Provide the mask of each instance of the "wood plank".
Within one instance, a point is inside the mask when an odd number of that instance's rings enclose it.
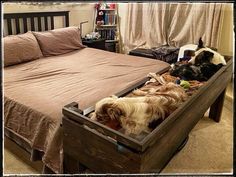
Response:
[[[30,18],[31,22],[31,31],[35,31],[35,26],[34,17],[32,17]]]
[[[209,114],[209,118],[211,118],[216,122],[220,122],[222,112],[224,100],[226,91],[226,88],[218,97],[215,102],[211,105]]]
[[[37,17],[38,19],[38,31],[42,31],[41,21],[41,17]]]
[[[69,155],[68,155],[65,151],[63,155],[64,155],[63,165],[65,166],[63,166],[64,174],[76,174],[81,173],[80,168],[79,161],[75,159]]]
[[[93,129],[97,130],[100,134],[104,134],[109,136],[115,139],[122,144],[122,143],[126,145],[134,150],[138,151],[142,149],[140,142],[130,137],[112,129],[96,121],[90,120],[90,118],[88,118],[77,112],[77,111],[70,108],[68,108],[64,107],[62,111],[64,116],[74,121],[75,125],[77,123],[84,125],[83,124]]]
[[[139,154],[133,152],[126,148],[121,146],[117,146],[117,144],[112,140],[105,136],[99,136],[95,133],[96,130],[91,131],[87,131],[87,129],[83,126],[75,123],[67,118],[63,118],[63,146],[64,152],[73,157],[90,169],[97,173],[108,173],[113,172],[111,173],[124,172],[135,172],[139,171],[140,167],[140,161],[141,159]]]
[[[27,18],[23,18],[23,24],[24,32],[25,34],[28,30],[27,25]]]
[[[19,34],[20,32],[19,18],[15,18],[16,30],[16,34]]]
[[[48,30],[48,20],[47,16],[44,16],[44,17],[45,30]]]
[[[7,19],[8,33],[8,35],[12,35],[12,28],[11,19]]]
[[[65,14],[65,26],[68,27],[69,27],[69,14],[67,14],[69,13]]]
[[[54,172],[48,167],[44,164],[43,166],[42,173],[43,174],[55,174],[55,172]]]
[[[51,30],[55,29],[54,28],[54,17],[52,16],[50,16],[51,26]]]

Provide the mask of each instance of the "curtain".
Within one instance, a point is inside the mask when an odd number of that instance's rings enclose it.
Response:
[[[224,4],[214,3],[196,3],[198,4],[190,3],[180,3],[176,4],[168,3],[132,3],[128,4],[125,29],[124,40],[124,49],[126,53],[131,50],[137,47],[148,48],[156,47],[161,45],[168,44],[172,46],[178,47],[182,46],[186,44],[197,44],[200,37],[202,37],[203,41],[206,46],[218,48],[219,35],[221,31],[224,7]]]
[[[125,17],[126,23],[124,39],[124,47],[125,51],[141,46],[145,48],[149,48],[153,46],[158,46],[163,44],[167,44],[167,39],[166,41],[167,33],[167,24],[169,23],[165,23],[168,14],[167,11],[168,10],[166,5],[164,4],[152,3],[136,3],[128,5],[127,16],[126,19]]]

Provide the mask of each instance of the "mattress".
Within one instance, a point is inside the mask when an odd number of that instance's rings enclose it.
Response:
[[[169,64],[158,60],[151,60],[140,57],[119,54],[91,48],[84,48],[86,49],[77,50],[63,55],[43,58],[29,62],[16,65],[4,68],[4,126],[15,134],[29,143],[32,148],[44,152],[43,162],[56,173],[61,173],[63,169],[62,135],[60,126],[62,119],[62,107],[74,101],[79,103],[80,109],[85,109],[93,105],[102,98],[109,96],[129,87],[141,80],[150,72],[160,72],[170,67]]]

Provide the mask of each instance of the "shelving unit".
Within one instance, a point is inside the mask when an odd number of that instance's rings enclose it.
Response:
[[[97,6],[95,16],[96,14],[95,20],[95,27],[94,31],[99,33],[101,36],[101,38],[105,39],[105,44],[106,50],[119,53],[119,29],[119,22],[118,15],[117,4],[111,4],[108,3],[104,4],[100,4]]]

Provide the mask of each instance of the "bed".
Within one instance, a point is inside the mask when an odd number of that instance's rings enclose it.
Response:
[[[4,67],[4,134],[30,153],[32,160],[42,160],[44,164],[44,168],[43,173],[50,173],[48,172],[61,173],[66,172],[63,166],[68,163],[63,163],[63,153],[62,108],[67,104],[74,101],[79,102],[81,109],[86,109],[102,98],[133,87],[138,83],[143,82],[143,80],[149,72],[154,72],[161,73],[169,69],[169,64],[161,61],[152,60],[148,60],[142,57],[136,57],[114,53],[82,46],[78,49],[58,55],[56,52],[53,56],[47,56],[45,51],[50,47],[56,47],[64,44],[66,39],[60,43],[52,44],[49,39],[45,46],[44,50],[39,37],[36,37],[42,51],[43,55],[31,61],[24,61],[24,62]],[[64,19],[64,27],[69,26],[68,10],[61,12],[44,12],[4,14],[4,18],[7,23],[7,30],[6,35],[17,34],[24,33],[30,31],[46,31],[54,29],[54,16],[62,16]],[[46,33],[34,32],[34,36],[41,35]],[[13,31],[12,20],[15,21],[15,27]],[[67,37],[71,34],[67,32]],[[22,20],[23,24],[19,24]]]

